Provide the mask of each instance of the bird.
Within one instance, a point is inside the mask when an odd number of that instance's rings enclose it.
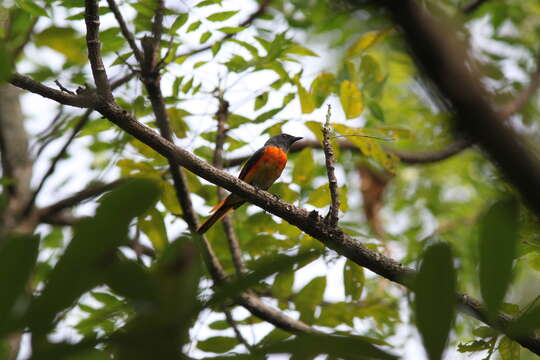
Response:
[[[263,147],[256,151],[246,162],[242,168],[238,177],[242,180],[250,184],[258,189],[266,190],[280,177],[288,159],[287,153],[293,143],[303,138],[281,133],[271,137],[266,142]],[[203,234],[215,223],[223,218],[227,213],[238,208],[245,203],[244,199],[238,195],[232,193],[210,210],[211,216],[197,229],[197,233]]]

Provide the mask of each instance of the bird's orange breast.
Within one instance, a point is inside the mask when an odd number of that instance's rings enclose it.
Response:
[[[287,162],[287,153],[280,148],[273,146],[267,146],[263,154],[247,173],[244,179],[247,182],[262,189],[267,189],[279,178]]]

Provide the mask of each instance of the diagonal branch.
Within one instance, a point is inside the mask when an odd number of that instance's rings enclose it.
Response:
[[[41,219],[50,218],[64,210],[80,204],[92,198],[93,198],[113,189],[115,187],[119,185],[123,180],[117,180],[110,183],[101,184],[97,185],[92,185],[82,190],[55,203],[48,206],[42,208],[37,211],[37,216]]]
[[[133,35],[128,28],[126,23],[115,1],[116,0],[107,0],[108,5],[115,17],[118,23],[121,30],[122,34],[128,43],[130,47],[133,52],[136,59],[139,64],[143,63],[143,56],[135,41],[135,39]]]
[[[407,286],[411,284],[415,275],[415,271],[389,258],[366,247],[338,228],[330,230],[316,211],[310,212],[276,198],[266,191],[259,190],[221,170],[213,167],[186,150],[171,143],[146,126],[137,121],[128,113],[113,103],[99,102],[96,110],[122,129],[162,155],[206,180],[241,196],[250,202],[283,219],[352,261],[391,281]],[[535,353],[540,354],[540,340],[533,335],[525,336],[517,339],[508,332],[509,317],[501,314],[491,321],[487,316],[485,308],[479,301],[464,294],[458,294],[458,300],[463,312],[477,319],[507,335]],[[258,297],[242,294],[240,304],[256,315],[283,329],[289,329],[294,332],[313,331],[310,327],[299,321],[287,317],[277,310],[267,306]],[[198,222],[189,195],[189,190],[185,186],[180,194],[183,199],[181,205],[190,229],[196,229]],[[218,272],[211,275],[219,279],[225,279],[224,272]],[[208,268],[223,270],[217,261]],[[216,259],[213,253],[207,258]]]
[[[67,152],[67,150],[73,141],[80,131],[87,123],[91,113],[92,113],[93,109],[87,109],[76,124],[68,138],[60,150],[57,154],[52,160],[47,171],[32,194],[32,195],[25,208],[23,214],[28,215],[32,209],[35,203],[36,199],[49,177],[55,172],[58,162],[64,157]]]
[[[90,63],[94,80],[96,84],[98,95],[107,101],[114,101],[108,77],[101,56],[101,44],[99,40],[99,27],[100,23],[99,16],[99,9],[98,2],[94,0],[85,0],[85,21],[87,30],[86,39],[88,51],[88,56]]]
[[[331,107],[329,103],[325,123],[322,129],[323,137],[323,147],[325,156],[327,173],[329,184],[329,188],[331,199],[331,205],[325,219],[331,227],[336,227],[339,219],[338,219],[340,204],[337,181],[335,174],[335,163],[334,154],[330,140],[330,129]]]
[[[61,104],[84,108],[89,108],[94,106],[96,101],[95,97],[88,93],[84,94],[73,95],[47,86],[40,83],[26,76],[15,73],[9,81],[11,84],[20,88],[53,100]]]

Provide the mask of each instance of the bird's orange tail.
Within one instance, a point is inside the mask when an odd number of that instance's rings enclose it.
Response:
[[[197,229],[197,233],[202,234],[203,234],[215,223],[221,219],[228,213],[232,210],[235,209],[235,205],[227,205],[223,203],[219,203],[220,207],[211,210],[216,211]]]

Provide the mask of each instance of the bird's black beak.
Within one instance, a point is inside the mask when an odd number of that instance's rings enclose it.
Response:
[[[291,142],[294,143],[304,138],[302,137],[294,137],[293,141]]]

